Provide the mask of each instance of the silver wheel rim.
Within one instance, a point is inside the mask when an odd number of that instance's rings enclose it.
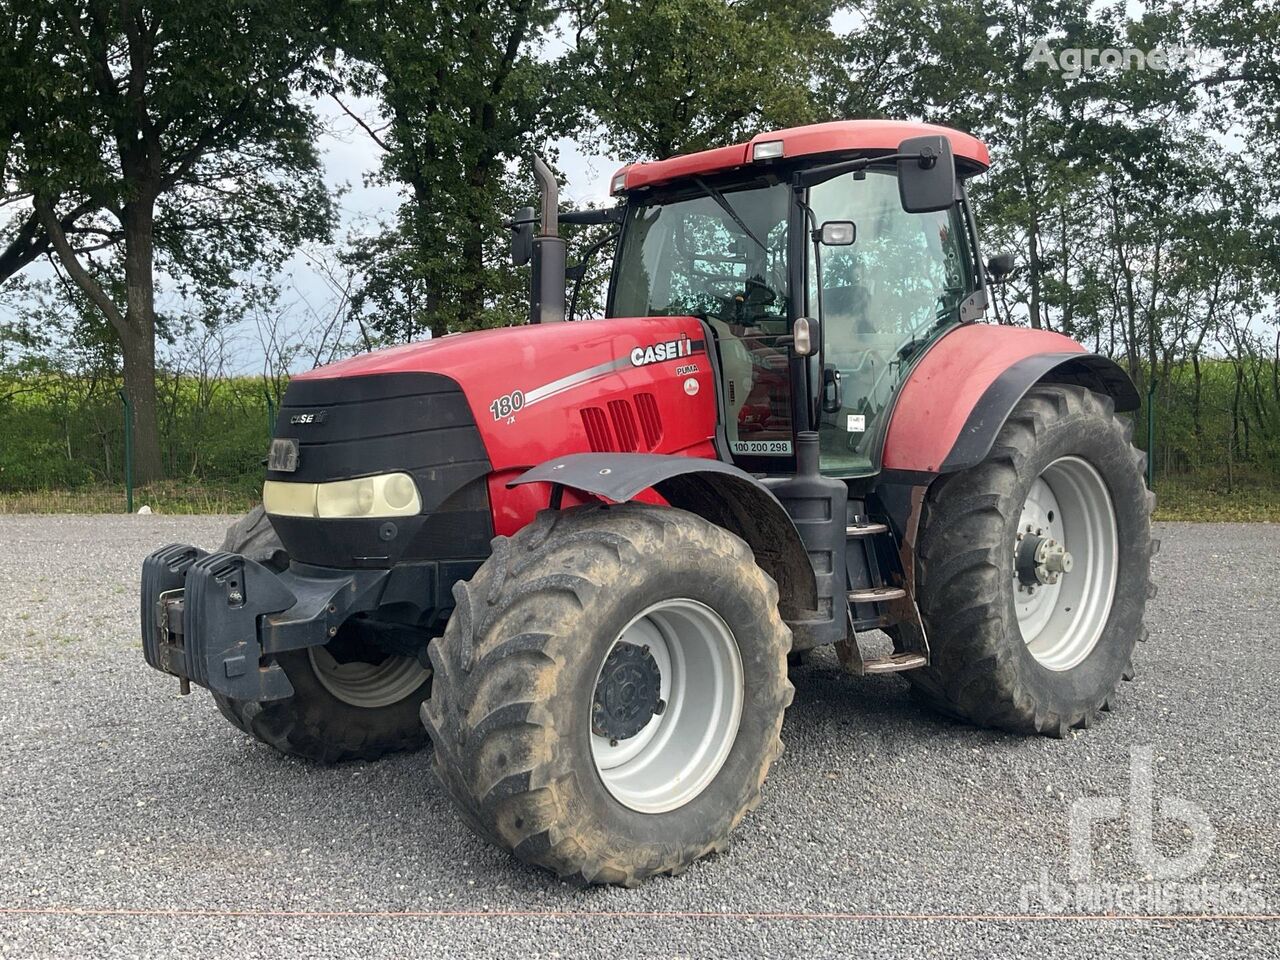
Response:
[[[741,655],[731,630],[719,615],[703,604],[689,599],[672,599],[653,605],[633,619],[610,646],[605,658],[621,642],[647,647],[660,673],[659,694],[666,707],[630,739],[611,741],[591,730],[591,748],[597,771],[610,794],[623,805],[642,813],[662,813],[688,804],[710,784],[723,766],[735,741],[741,718],[744,689]]]
[[[1021,511],[1018,535],[1050,537],[1067,548],[1072,560],[1071,570],[1058,576],[1056,583],[1040,583],[1029,590],[1014,573],[1014,593],[1018,627],[1030,653],[1046,668],[1060,672],[1078,666],[1095,648],[1108,620],[1115,593],[1118,568],[1118,536],[1114,507],[1107,487],[1098,471],[1083,458],[1068,456],[1052,462],[1034,482]]]
[[[377,664],[356,661],[344,663],[338,662],[325,646],[309,648],[310,660],[316,676],[322,686],[336,698],[350,705],[369,709],[387,706],[401,701],[416,691],[431,675],[415,658],[404,656],[389,656]]]

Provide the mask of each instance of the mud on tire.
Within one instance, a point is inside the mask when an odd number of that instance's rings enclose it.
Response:
[[[916,593],[931,645],[931,666],[903,674],[925,700],[945,713],[983,725],[1062,738],[1072,728],[1087,728],[1109,705],[1119,681],[1132,678],[1135,641],[1145,638],[1144,611],[1151,589],[1149,568],[1157,543],[1151,539],[1150,514],[1155,501],[1143,481],[1144,456],[1131,445],[1132,423],[1115,415],[1111,399],[1075,386],[1045,384],[1036,386],[1017,404],[983,463],[934,482],[924,502],[917,555]],[[1032,485],[1048,465],[1063,457],[1083,458],[1099,473],[1109,491],[1118,535],[1118,566],[1111,609],[1094,647],[1082,661],[1069,669],[1052,670],[1041,664],[1024,643],[1016,615],[1013,549],[1022,506]]]
[[[421,713],[435,747],[436,771],[466,821],[477,833],[525,861],[578,881],[634,885],[655,874],[679,872],[700,857],[726,848],[730,832],[758,802],[767,771],[781,750],[780,727],[792,694],[785,664],[791,635],[778,614],[776,585],[755,563],[747,544],[732,534],[684,511],[634,504],[545,512],[512,538],[495,538],[492,555],[471,581],[455,585],[456,609],[443,638],[430,646],[435,686]],[[591,750],[592,693],[607,652],[626,626],[655,603],[684,597],[711,608],[729,628],[740,654],[745,682],[740,724],[724,763],[702,791],[675,810],[644,814],[614,799],[596,768]]]

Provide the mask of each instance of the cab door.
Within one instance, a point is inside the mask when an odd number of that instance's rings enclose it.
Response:
[[[837,177],[810,189],[809,202],[819,224],[833,219],[855,223],[855,241],[848,246],[820,247],[824,349],[827,382],[839,377],[840,391],[827,390],[819,424],[821,471],[826,475],[851,478],[877,474],[887,418],[906,374],[929,345],[959,321],[961,305],[974,288],[973,259],[960,203],[941,213],[907,213],[902,208],[895,171],[870,168],[865,174]],[[811,250],[808,270],[810,309],[816,311],[817,271]]]

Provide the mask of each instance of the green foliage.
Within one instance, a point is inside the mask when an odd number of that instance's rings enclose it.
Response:
[[[535,150],[543,152],[547,140],[570,131],[576,111],[560,94],[564,64],[548,55],[542,38],[553,24],[558,8],[544,0],[423,3],[418,0],[378,0],[349,4],[341,43],[346,58],[340,71],[352,91],[377,97],[390,126],[372,134],[383,153],[381,180],[405,185],[408,198],[394,221],[378,234],[355,239],[346,258],[365,276],[352,305],[388,341],[519,322],[525,311],[522,285],[506,264],[503,222],[530,188],[529,159]]]
[[[123,406],[119,396],[120,380],[65,376],[51,370],[43,374],[28,374],[19,380],[0,379],[0,416],[5,424],[5,442],[0,445],[0,493],[67,488],[123,487]],[[161,440],[167,471],[172,479],[252,494],[261,484],[263,458],[270,434],[268,408],[262,382],[255,378],[233,378],[202,382],[197,378],[189,377],[167,383],[161,395]]]
[[[4,156],[7,191],[12,195],[42,197],[69,220],[63,229],[84,253],[117,253],[130,212],[155,205],[154,247],[160,264],[178,281],[204,291],[229,287],[235,269],[247,262],[280,261],[301,238],[326,235],[330,216],[329,197],[319,177],[314,141],[318,129],[312,111],[295,96],[296,87],[310,76],[317,52],[328,43],[324,3],[301,0],[276,5],[243,0],[206,5],[164,0],[126,5],[97,0],[1,0],[0,21],[8,28],[0,75],[0,119],[13,137]],[[11,218],[9,239],[35,218],[29,207]],[[37,247],[48,252],[48,238],[41,233]]]
[[[1280,483],[1273,474],[1251,472],[1237,478],[1229,487],[1219,475],[1184,475],[1162,478],[1156,482],[1157,503],[1154,518],[1159,521],[1230,522],[1257,522],[1280,523]]]
[[[600,129],[601,140],[623,160],[654,159],[725,145],[762,130],[806,123],[818,117],[810,89],[831,38],[826,26],[836,4],[827,0],[782,3],[770,0],[585,0],[576,12],[577,32],[573,62],[577,67],[577,88]]]
[[[232,284],[234,272],[249,263],[277,266],[302,239],[328,236],[331,201],[319,174],[314,113],[294,95],[313,74],[317,54],[330,44],[327,0],[268,3],[246,0],[201,4],[173,0],[121,3],[104,0],[0,0],[0,126],[7,134],[0,158],[10,216],[1,229],[0,281],[47,254],[113,329],[119,343],[125,386],[134,407],[134,437],[140,475],[150,478],[162,472],[155,394],[155,274],[158,266],[182,292],[212,297]]]

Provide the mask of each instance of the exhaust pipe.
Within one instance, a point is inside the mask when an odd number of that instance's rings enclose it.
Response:
[[[541,219],[542,229],[539,235],[553,237],[558,236],[558,185],[550,168],[536,153],[533,157],[533,171],[539,187],[541,198]]]
[[[566,254],[565,241],[558,236],[558,185],[550,168],[539,156],[533,155],[533,169],[541,192],[541,226],[532,243],[530,304],[529,323],[563,322],[566,318]]]

